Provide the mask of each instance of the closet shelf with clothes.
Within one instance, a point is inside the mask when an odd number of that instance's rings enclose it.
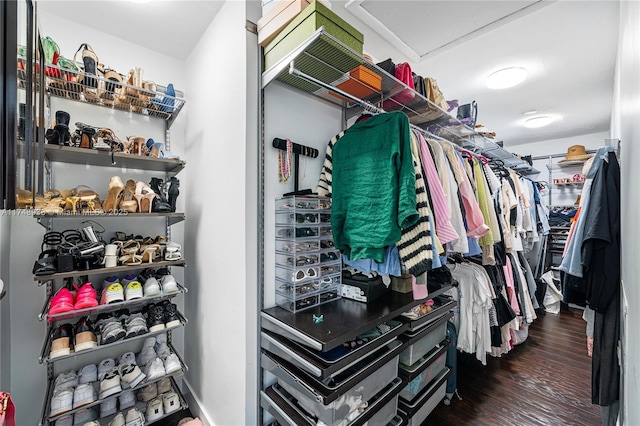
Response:
[[[399,109],[409,117],[414,129],[438,129],[439,136],[491,158],[503,160],[509,167],[520,170],[524,173],[539,173],[530,165],[481,135],[452,116],[419,93],[411,89],[393,76],[369,61],[320,28],[311,36],[290,53],[263,73],[262,84],[263,89],[276,80],[316,96],[345,109],[347,120],[365,112],[385,112],[375,105],[392,102],[395,95],[405,91],[410,91],[413,98]],[[370,72],[381,77],[380,89],[374,89],[354,77],[350,72],[359,67],[365,68]],[[365,85],[371,94],[362,98],[340,89],[345,81],[349,81],[356,85]],[[430,137],[435,137],[434,132],[429,131]],[[424,107],[428,107],[428,115],[424,111]]]

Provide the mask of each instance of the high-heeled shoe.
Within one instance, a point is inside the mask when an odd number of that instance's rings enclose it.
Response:
[[[160,245],[156,244],[150,244],[152,245],[147,245],[142,252],[142,262],[145,263],[152,263],[155,258],[157,257],[155,253],[159,253],[160,249]]]
[[[164,144],[161,142],[156,142],[152,139],[148,139],[146,143],[146,147],[148,148],[148,156],[155,158],[163,158],[163,150]]]
[[[170,177],[170,185],[168,191],[168,201],[171,207],[171,212],[176,212],[176,204],[177,198],[179,194],[179,180],[175,177]]]
[[[138,203],[138,211],[141,213],[151,213],[152,209],[152,203],[154,199],[157,195],[147,184],[141,181],[139,181],[136,183],[134,196]]]
[[[118,208],[121,194],[125,187],[125,186],[122,180],[119,176],[114,176],[110,179],[109,186],[109,190],[107,198],[104,204],[104,209],[108,212],[115,212]]]
[[[147,155],[146,140],[144,137],[138,136],[129,136],[128,139],[130,143],[128,150],[128,153],[139,156],[143,156]]]
[[[121,86],[122,86],[123,80],[122,76],[119,73],[112,69],[105,69],[104,74],[104,78],[110,82],[105,84],[105,91],[101,95],[101,96],[106,104],[112,105],[114,100],[114,96]]]
[[[128,75],[127,82],[127,86],[125,91],[128,96],[135,97],[139,97],[140,92],[137,88],[141,89],[142,87],[143,76],[143,72],[142,68],[136,67],[130,70]]]
[[[138,204],[134,197],[136,185],[135,181],[130,179],[126,183],[119,206],[120,210],[126,211],[130,213],[136,213],[138,206]]]
[[[163,180],[159,178],[151,178],[151,180],[149,184],[152,190],[159,196],[160,200],[166,203],[167,203],[167,200],[164,191],[164,187]]]
[[[91,46],[86,43],[82,43],[74,56],[74,62],[77,62],[76,59],[78,53],[82,50],[82,56],[84,67],[84,75],[81,83],[84,85],[83,92],[87,101],[97,101],[99,97],[98,94],[98,82],[95,77],[97,74],[97,70],[98,58]]]

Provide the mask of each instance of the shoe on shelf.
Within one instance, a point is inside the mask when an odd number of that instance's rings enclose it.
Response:
[[[155,398],[148,402],[146,412],[146,418],[148,422],[152,422],[157,420],[164,416],[163,405],[161,398]]]
[[[161,248],[159,244],[151,244],[143,247],[144,249],[141,248],[142,254],[142,259],[143,263],[152,263],[154,259],[159,258],[160,256],[160,250]]]
[[[98,367],[94,364],[88,364],[81,368],[78,373],[78,383],[82,384],[94,382],[98,381]]]
[[[98,306],[97,295],[96,291],[92,286],[91,282],[87,282],[78,289],[76,296],[76,301],[74,305],[74,310],[84,309]]]
[[[53,396],[51,400],[50,415],[52,417],[73,410],[73,396],[74,390],[70,388],[64,388],[54,392]]]
[[[117,408],[117,397],[107,398],[104,402],[103,401],[100,405],[100,418],[103,418],[114,414],[118,411]]]
[[[143,297],[143,292],[142,285],[137,281],[132,281],[124,286],[124,292],[125,300],[131,300]]]
[[[119,204],[120,210],[126,211],[130,213],[136,213],[138,206],[137,202],[134,197],[136,184],[134,180],[129,179],[126,183],[123,191],[121,200]]]
[[[140,352],[137,357],[137,364],[142,367],[146,365],[150,361],[157,356],[155,349],[156,343],[157,342],[156,337],[151,336],[145,339],[143,346]]]
[[[145,424],[145,419],[143,414],[135,408],[131,408],[127,413],[125,426],[144,426]]]
[[[179,287],[178,289],[177,283],[175,279],[172,275],[166,275],[161,278],[160,282],[162,289],[162,293],[165,294],[170,294],[179,292]]]
[[[126,336],[126,332],[121,323],[118,319],[108,314],[101,317],[101,315],[98,316],[98,323],[97,321],[100,337],[100,345],[104,345],[108,344],[124,339]]]
[[[86,408],[76,412],[74,415],[74,425],[82,425],[93,424],[91,425],[100,424],[97,422],[98,416],[97,410],[92,407],[90,408]]]
[[[108,426],[125,426],[125,418],[122,412],[119,412],[109,424]]]
[[[142,402],[147,402],[157,397],[158,395],[158,389],[156,383],[154,382],[140,389],[137,393],[137,399]]]
[[[68,388],[72,389],[79,384],[79,379],[78,375],[76,375],[75,371],[71,370],[72,371],[60,373],[55,379],[54,382],[54,391],[63,389]]]
[[[165,251],[165,260],[170,261],[177,261],[182,259],[181,249],[181,245],[177,243],[173,242],[169,242],[166,246]]]
[[[103,289],[101,297],[101,302],[99,303],[103,305],[117,302],[121,302],[125,300],[124,297],[123,286],[119,283],[114,283]]]
[[[137,282],[138,280],[138,278],[136,274],[131,273],[124,276],[120,281],[120,283],[124,286],[132,282]],[[139,248],[136,248],[136,253],[138,249]]]
[[[120,375],[123,388],[129,388],[133,389],[137,386],[144,380],[146,376],[135,363],[133,364],[128,363],[126,364],[121,364],[118,369]]]
[[[164,158],[163,151],[164,145],[165,144],[161,142],[157,142],[152,139],[148,139],[146,143],[146,146],[148,150],[148,156],[154,158]]]
[[[152,381],[161,378],[166,375],[163,360],[157,357],[147,364],[145,371],[148,381]]]
[[[153,332],[165,329],[165,311],[162,305],[154,305],[147,313],[147,323],[149,331]]]
[[[84,384],[80,384],[76,387],[74,391],[73,404],[73,409],[75,409],[95,402],[96,398],[94,387],[91,383],[86,383]]]
[[[111,276],[109,276],[104,279],[102,287],[103,290],[107,288],[112,284],[115,284],[120,283],[119,279],[117,276],[113,275]]]
[[[171,212],[175,212],[176,208],[177,198],[179,194],[179,179],[175,177],[170,177],[170,185],[168,191],[168,201],[171,207]]]
[[[108,190],[108,195],[106,200],[104,204],[104,208],[105,212],[112,212],[117,211],[120,203],[121,195],[125,187],[125,186],[122,180],[119,176],[113,176],[110,180]]]
[[[143,289],[145,297],[154,297],[162,295],[161,289],[157,279],[154,277],[150,277],[145,281]]]
[[[124,410],[131,407],[135,406],[136,400],[136,398],[133,390],[127,390],[122,392],[118,398],[120,410]]]
[[[86,422],[81,425],[83,426],[101,426],[99,421],[97,420],[91,420],[93,421]]]
[[[137,201],[138,205],[138,211],[141,213],[151,213],[152,209],[152,203],[154,199],[157,195],[147,184],[139,180],[136,184],[134,196]]]
[[[65,287],[61,287],[51,299],[49,306],[48,314],[53,315],[71,311],[74,310],[74,298],[72,293]]]
[[[73,415],[68,415],[60,418],[55,421],[55,426],[73,426]]]
[[[108,372],[114,369],[116,365],[115,360],[111,358],[108,358],[101,361],[98,366],[98,380],[102,381]]]
[[[75,327],[75,340],[74,349],[76,353],[85,350],[95,348],[97,345],[97,338],[94,329],[93,325],[88,317],[86,318],[81,318],[78,322]]]
[[[177,426],[204,426],[203,422],[198,418],[186,417],[185,417],[178,422]]]
[[[134,353],[130,351],[125,353],[121,355],[118,361],[118,365],[127,364],[127,363],[131,364],[135,364],[137,365]]]
[[[114,367],[106,373],[100,383],[100,392],[99,399],[104,399],[110,396],[122,391],[121,383],[117,368]]]
[[[167,333],[163,333],[156,336],[156,341],[155,348],[157,356],[163,359],[172,353],[171,352],[167,344]]]
[[[165,327],[168,328],[178,327],[181,323],[180,319],[177,313],[177,306],[173,303],[168,301],[163,304],[165,315]]]
[[[179,360],[179,359],[175,353],[171,353],[165,358],[164,363],[165,371],[167,375],[175,373],[182,370],[182,366]]]
[[[149,331],[147,327],[146,321],[141,313],[137,313],[129,316],[125,323],[126,327],[126,338],[147,334]]]
[[[164,410],[165,414],[174,413],[172,412],[178,411],[181,407],[180,401],[178,395],[173,391],[168,392],[162,395]]]
[[[72,347],[73,328],[71,324],[62,324],[56,328],[53,334],[52,338],[51,349],[49,357],[51,359],[71,354]]]
[[[158,394],[162,394],[168,392],[172,390],[171,381],[169,377],[165,377],[167,378],[160,379],[157,383],[156,381],[157,386],[157,390]]]

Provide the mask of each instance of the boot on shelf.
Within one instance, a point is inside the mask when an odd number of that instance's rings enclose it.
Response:
[[[176,204],[177,198],[179,194],[179,180],[175,177],[170,177],[170,185],[168,191],[168,200],[171,207],[171,212],[176,212]]]

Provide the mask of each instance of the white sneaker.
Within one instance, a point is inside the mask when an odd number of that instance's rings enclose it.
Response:
[[[125,388],[130,387],[133,389],[146,377],[145,375],[136,364],[123,364],[119,366],[118,371],[122,380],[123,386]]]
[[[167,344],[167,334],[163,333],[156,336],[156,346],[155,344],[156,352],[158,357],[164,358],[170,355],[172,353],[171,352]]]
[[[125,426],[125,418],[121,411],[114,418],[109,424],[108,426]]]
[[[144,293],[145,297],[153,297],[162,295],[161,291],[160,286],[157,279],[154,277],[149,277],[144,284]]]
[[[112,284],[120,283],[119,282],[119,280],[117,276],[108,276],[108,277],[104,279],[102,288],[105,289],[111,285]]]
[[[131,300],[141,298],[143,297],[143,291],[141,283],[137,281],[132,281],[127,284],[124,288],[124,294],[126,300]]]
[[[180,409],[181,407],[180,401],[178,395],[173,391],[168,392],[162,395],[164,408],[164,412],[167,414],[174,412]]]
[[[100,304],[104,305],[109,303],[120,302],[124,301],[124,295],[123,288],[121,284],[116,282],[103,289],[101,296],[101,300]]]
[[[94,382],[98,380],[98,367],[94,364],[90,364],[81,368],[78,374],[78,384],[82,384]]]
[[[69,411],[73,409],[73,389],[68,388],[64,388],[54,392],[53,396],[51,400],[51,404],[50,417],[52,417]]]
[[[114,359],[110,358],[108,358],[101,361],[98,366],[98,380],[102,381],[105,375],[110,371],[115,368],[116,365]]]
[[[162,402],[160,398],[156,398],[148,402],[146,412],[146,418],[148,422],[152,422],[164,416],[163,406]]]
[[[150,337],[145,339],[142,350],[137,357],[137,362],[138,366],[143,367],[147,365],[150,362],[157,357],[157,354],[155,350],[156,337]]]
[[[92,408],[87,408],[76,412],[74,415],[74,425],[83,425],[98,419],[98,415],[96,411]]]
[[[152,381],[161,378],[166,375],[163,362],[160,358],[156,357],[156,358],[147,364],[146,370],[147,380]]]
[[[118,365],[127,364],[136,364],[135,354],[132,352],[127,352],[123,354],[122,354],[120,358],[119,357]]]
[[[149,332],[146,321],[141,313],[137,313],[130,315],[126,322],[126,338],[147,334]]]
[[[136,402],[136,398],[134,393],[133,390],[128,390],[122,392],[119,397],[119,404],[120,410],[124,410],[128,408],[130,408],[134,406]]]
[[[152,383],[140,389],[137,393],[137,399],[143,402],[147,402],[157,397],[158,395],[158,389],[156,383]]]
[[[163,294],[170,294],[179,292],[179,291],[176,280],[175,279],[172,275],[166,275],[161,278],[161,279],[160,283],[162,287],[162,290]]]
[[[79,384],[75,389],[73,399],[73,409],[75,409],[91,403],[95,402],[96,396],[94,388],[91,383]]]
[[[126,274],[120,281],[123,286],[123,287],[128,285],[129,283],[138,281],[138,277],[134,274]]]
[[[100,394],[99,398],[104,399],[110,396],[122,391],[122,389],[120,381],[120,377],[116,368],[115,367],[106,373],[100,383]]]
[[[174,353],[172,353],[166,357],[164,361],[164,366],[166,374],[168,375],[182,370],[182,366],[177,355]]]
[[[167,376],[166,378],[160,379],[157,383],[156,381],[157,387],[157,392],[158,394],[162,394],[168,392],[172,390],[171,381]]]
[[[145,424],[145,420],[144,416],[141,412],[134,408],[128,411],[126,417],[126,421],[125,426],[144,426]]]
[[[117,411],[117,399],[118,398],[115,397],[107,399],[105,401],[100,404],[100,418],[102,418],[115,414]]]
[[[69,388],[73,388],[78,385],[79,379],[74,370],[62,373],[57,376],[54,382],[54,392],[62,389]]]

